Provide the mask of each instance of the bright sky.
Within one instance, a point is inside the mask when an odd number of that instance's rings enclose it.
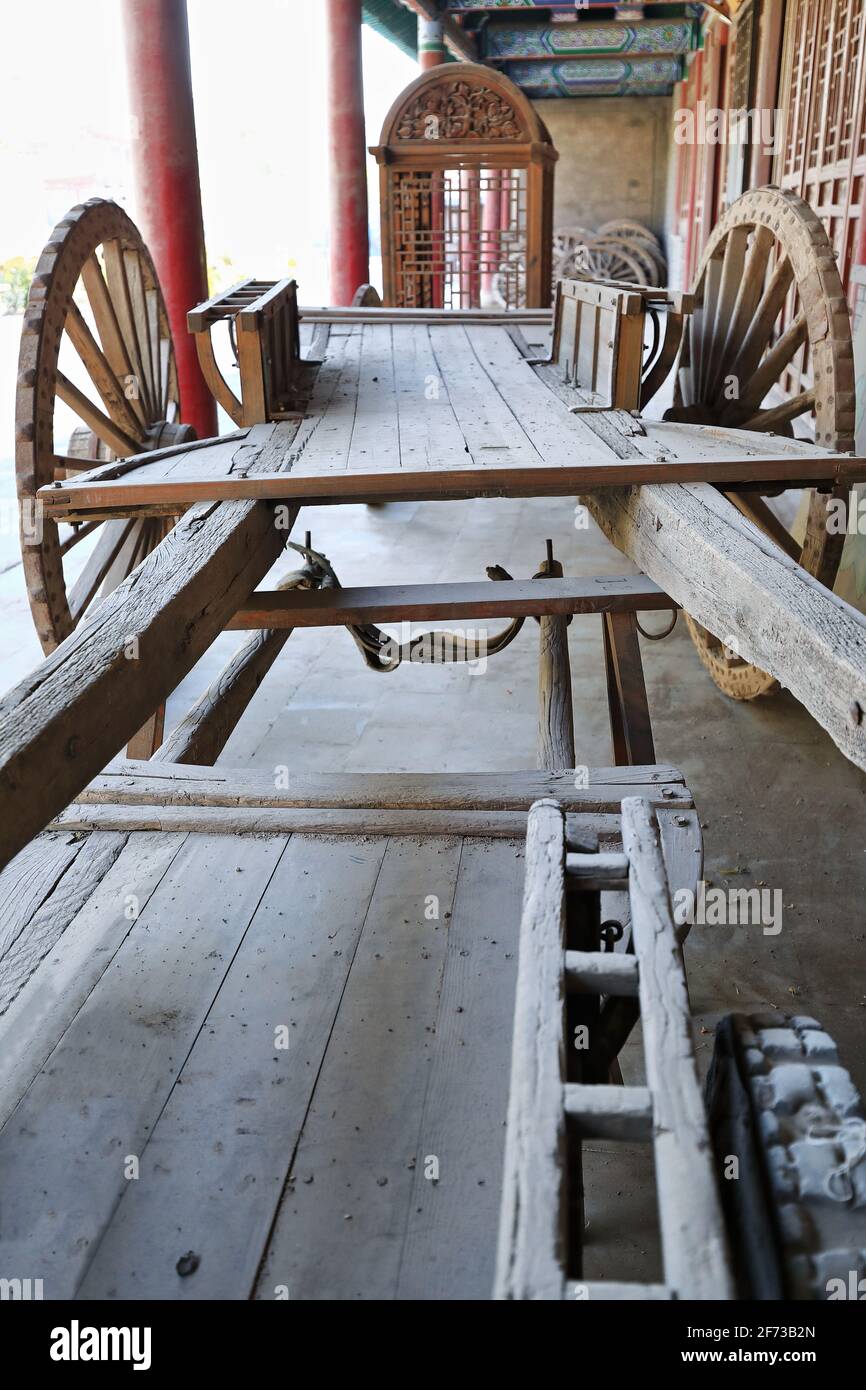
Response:
[[[311,302],[327,298],[326,263],[328,207],[327,176],[324,5],[315,0],[188,0],[192,63],[208,262],[230,258],[225,283],[252,274],[264,278],[296,273],[302,299]],[[136,216],[129,155],[129,117],[120,0],[38,0],[39,59],[33,63],[34,5],[4,5],[2,28],[4,59],[0,98],[0,258],[37,255],[56,221],[76,202],[93,195],[113,197]],[[395,95],[419,72],[416,64],[383,38],[364,27],[364,67],[368,145],[377,142],[382,121]],[[371,221],[378,225],[377,197],[371,158]]]

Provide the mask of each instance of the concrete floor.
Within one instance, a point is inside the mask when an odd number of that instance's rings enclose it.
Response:
[[[728,1010],[790,1010],[815,1016],[833,1033],[858,1086],[866,1091],[866,925],[866,847],[861,830],[864,778],[787,694],[744,706],[724,698],[705,675],[681,622],[670,639],[642,644],[658,759],[683,769],[704,824],[707,881],[723,886],[779,888],[785,903],[782,931],[766,937],[759,928],[694,927],[686,956],[701,1065],[709,1062],[714,1024]],[[481,674],[459,667],[406,666],[387,676],[368,671],[347,633],[327,629],[294,633],[220,758],[227,765],[358,771],[517,769],[534,766],[537,629],[529,620],[514,644]],[[576,530],[568,500],[531,500],[307,509],[298,520],[296,538],[310,527],[315,548],[326,551],[344,584],[483,579],[486,564],[500,563],[515,577],[530,576],[544,557],[544,539],[551,535],[568,574],[622,574],[633,568],[595,531]],[[589,1257],[587,1275],[635,1278],[659,1274],[651,1188],[643,1155],[601,1147],[590,1157],[589,1237],[600,1253]],[[599,620],[577,617],[570,628],[578,761],[601,766],[611,762]],[[36,663],[40,653],[29,617],[14,534],[3,526],[0,572],[0,685],[5,690]],[[170,727],[217,672],[238,642],[238,634],[223,635],[173,696],[167,720]],[[0,494],[6,515],[12,494],[8,461],[0,470]],[[640,1055],[630,1049],[626,1078],[635,1080]],[[296,567],[287,554],[271,576]],[[644,626],[663,627],[662,617],[649,615]]]

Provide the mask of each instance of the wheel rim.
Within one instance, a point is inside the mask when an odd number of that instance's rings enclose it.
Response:
[[[833,248],[818,215],[798,196],[772,187],[749,192],[731,206],[711,235],[697,274],[694,311],[684,337],[675,384],[674,407],[665,418],[771,433],[794,434],[794,424],[823,448],[845,453],[854,449],[855,407],[854,370],[850,318]],[[775,510],[759,497],[731,497],[734,502],[826,586],[833,588],[846,538],[827,533],[825,501],[815,492],[806,500],[805,539],[786,543]],[[701,659],[718,687],[736,699],[752,699],[778,689],[775,679],[740,658],[686,614],[687,624]],[[773,394],[790,379],[789,373],[799,375],[801,388],[785,401],[773,401]]]
[[[165,520],[133,517],[71,528],[35,514],[33,500],[39,488],[98,462],[192,439],[195,431],[180,423],[177,369],[167,314],[153,264],[137,229],[120,207],[106,200],[93,199],[72,209],[55,229],[38,262],[25,313],[21,340],[16,401],[16,482],[22,517],[22,558],[30,606],[43,650],[48,653],[62,641],[100,597],[117,586],[166,534]],[[58,437],[67,433],[70,443],[57,449]]]

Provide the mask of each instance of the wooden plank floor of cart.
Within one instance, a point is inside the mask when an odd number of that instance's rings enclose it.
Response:
[[[559,367],[533,359],[519,329],[493,322],[395,321],[383,311],[363,310],[366,319],[320,324],[319,358],[307,368],[307,402],[290,416],[224,437],[110,463],[42,488],[39,495],[48,515],[57,521],[129,514],[168,515],[200,501],[259,499],[327,503],[512,496],[570,496],[600,487],[651,482],[712,482],[728,487],[781,483],[800,486],[854,482],[866,478],[866,461],[784,437],[719,427],[641,420],[626,411],[585,408],[580,390],[562,384]]]
[[[258,772],[142,763],[121,765],[102,777],[0,875],[0,1273],[40,1276],[46,1298],[489,1298],[498,1220],[527,809],[537,797],[555,795],[569,811],[569,834],[618,839],[621,797],[647,794],[657,807],[671,880],[692,886],[701,872],[700,831],[687,788],[672,768],[594,770],[587,789],[574,789],[574,774],[297,776],[286,791]]]

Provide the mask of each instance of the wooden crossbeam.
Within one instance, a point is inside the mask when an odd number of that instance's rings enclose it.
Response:
[[[604,577],[382,586],[330,589],[309,592],[271,591],[255,592],[242,604],[228,626],[236,629],[314,627],[481,618],[505,618],[551,614],[645,611],[671,608],[670,599],[654,584],[639,575],[609,578]]]
[[[704,485],[662,486],[594,492],[583,499],[607,538],[671,595],[687,612],[746,661],[771,674],[800,701],[852,762],[866,770],[866,618],[815,580],[714,489]]]

